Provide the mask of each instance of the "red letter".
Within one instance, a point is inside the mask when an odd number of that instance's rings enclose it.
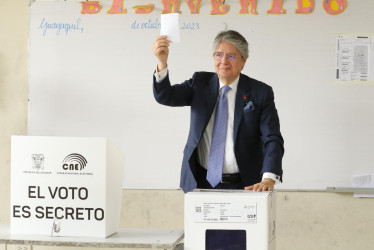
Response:
[[[295,12],[298,14],[308,14],[313,12],[315,7],[314,0],[297,0],[297,5],[298,7]]]
[[[211,0],[212,9],[210,14],[212,15],[219,14],[225,14],[230,10],[230,6],[228,4],[224,4],[224,0]]]
[[[181,13],[180,9],[179,8],[179,0],[162,0],[163,6],[164,4],[164,10],[163,8],[162,14],[171,13]]]
[[[106,12],[109,14],[125,14],[127,13],[127,9],[123,9],[123,0],[113,0],[111,8]]]
[[[196,4],[194,6],[194,0],[185,0],[190,10],[191,14],[199,14],[199,12],[201,0],[196,0]]]
[[[269,14],[286,14],[286,10],[282,8],[282,0],[272,0],[272,5],[271,9],[270,9],[266,12]]]
[[[79,3],[83,4],[82,5],[82,9],[81,14],[96,14],[100,12],[102,8],[102,7],[99,3],[99,1],[83,1]]]
[[[248,14],[248,5],[250,5],[250,12],[255,15],[258,15],[258,13],[256,9],[257,8],[256,6],[257,0],[240,0],[241,8],[242,9],[238,12],[241,14]]]
[[[323,6],[325,10],[328,14],[334,15],[342,13],[346,8],[347,7],[347,3],[346,0],[323,0]]]
[[[154,5],[152,4],[147,4],[149,5],[144,5],[134,6],[133,9],[135,9],[135,14],[147,14],[152,12],[154,8]]]

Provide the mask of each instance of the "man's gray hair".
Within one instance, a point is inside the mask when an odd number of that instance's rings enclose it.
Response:
[[[244,37],[238,32],[233,30],[226,30],[228,31],[223,31],[218,34],[215,39],[213,44],[213,48],[216,49],[216,48],[220,42],[227,42],[231,44],[235,47],[236,47],[239,52],[243,58],[247,59],[249,54],[248,43]]]

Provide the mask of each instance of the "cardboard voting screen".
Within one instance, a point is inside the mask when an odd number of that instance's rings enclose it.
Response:
[[[106,237],[116,232],[119,223],[121,204],[123,170],[124,160],[122,154],[105,138],[80,138],[58,137],[13,136],[11,150],[11,234],[36,234],[56,236],[83,236]]]

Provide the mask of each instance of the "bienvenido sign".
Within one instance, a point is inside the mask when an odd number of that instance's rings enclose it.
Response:
[[[333,15],[341,14],[347,7],[347,0],[322,0],[322,6],[326,13]],[[235,1],[233,0],[210,0],[211,8],[210,15],[222,15],[227,14],[230,10],[230,1]],[[313,12],[315,8],[315,0],[295,0],[295,13],[300,14],[309,14]],[[102,6],[99,1],[81,1],[81,14],[96,14],[102,11]],[[258,15],[257,6],[257,0],[235,0],[240,2],[240,7],[239,14],[251,14]],[[180,0],[161,0],[163,7],[162,14],[172,13],[182,13],[180,6]],[[124,6],[125,0],[113,0],[110,9],[106,11],[109,14],[126,14],[128,9]],[[288,12],[283,7],[283,0],[272,0],[270,9],[267,10],[267,14],[285,14]],[[188,8],[191,14],[200,14],[200,7],[203,0],[185,0]],[[154,4],[148,4],[146,5],[142,5],[132,6],[136,14],[146,14],[154,12]],[[258,0],[262,2],[266,0]]]

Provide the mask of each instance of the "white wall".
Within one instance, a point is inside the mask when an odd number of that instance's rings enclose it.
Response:
[[[238,14],[240,7],[239,0],[229,0],[231,11],[224,15],[210,15],[210,0],[203,0],[199,14],[190,14],[185,1],[180,0],[180,23],[199,23],[199,30],[181,30],[181,43],[171,45],[168,64],[171,82],[177,83],[190,78],[194,71],[213,71],[212,41],[217,33],[227,27],[241,32],[247,39],[250,45],[250,55],[242,72],[270,85],[274,88],[275,101],[280,117],[281,131],[285,139],[284,182],[279,187],[286,189],[324,189],[330,186],[350,187],[353,174],[371,173],[374,168],[374,139],[374,100],[373,95],[374,85],[352,84],[334,84],[337,34],[369,35],[374,25],[373,1],[350,1],[345,11],[337,15],[330,15],[323,9],[321,0],[316,2],[314,13],[305,15],[293,13],[297,6],[297,0],[283,1],[288,14],[280,15],[266,14],[271,1],[257,0],[258,15]],[[187,137],[189,122],[189,108],[171,108],[156,104],[151,89],[152,73],[155,69],[156,59],[150,50],[159,30],[132,30],[131,23],[160,19],[162,1],[154,1],[155,9],[151,14],[136,15],[130,7],[138,4],[138,0],[125,0],[127,14],[111,15],[106,13],[112,0],[101,0],[104,9],[98,14],[82,15],[80,4],[76,1],[69,2],[48,0],[35,2],[31,5],[30,28],[30,56],[29,88],[30,94],[29,131],[31,135],[80,136],[107,136],[125,153],[125,167],[124,188],[178,189],[182,153]],[[75,23],[79,19],[81,31],[60,32],[57,36],[56,30],[49,30],[44,37],[41,27],[42,20],[49,22]]]
[[[9,220],[9,212],[10,194],[9,190],[10,182],[10,134],[26,134],[27,128],[27,61],[28,53],[27,48],[28,31],[27,27],[28,19],[28,1],[7,1],[0,1],[0,173],[0,195],[1,199],[0,206],[0,223],[7,223]]]

